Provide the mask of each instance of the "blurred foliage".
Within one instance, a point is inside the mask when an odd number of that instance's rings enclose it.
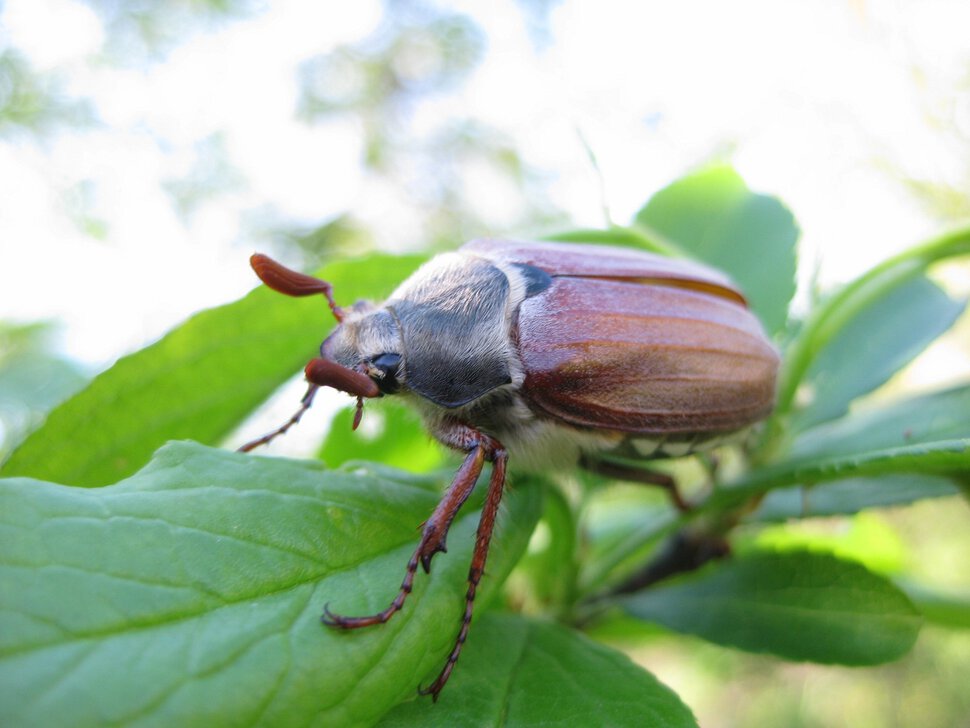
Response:
[[[259,0],[168,0],[162,3],[151,0],[84,0],[88,5],[97,12],[104,26],[106,39],[105,55],[108,61],[117,65],[142,65],[159,60],[168,52],[194,34],[213,30],[226,23],[249,15],[259,10],[262,4]]]
[[[970,220],[970,197],[966,194],[970,186],[970,77],[970,59],[964,59],[961,72],[957,71],[954,81],[941,86],[934,84],[924,69],[917,67],[911,69],[916,88],[915,101],[916,107],[928,126],[933,130],[932,147],[925,153],[909,158],[900,155],[897,150],[887,149],[875,159],[875,165],[906,190],[932,216],[944,224],[956,224]]]
[[[54,353],[53,337],[55,326],[46,322],[21,325],[0,322],[0,462],[26,435],[40,424],[48,411],[82,387],[89,379],[78,365]]]
[[[466,240],[493,232],[489,218],[483,214],[476,190],[466,183],[470,169],[508,188],[518,203],[504,213],[510,217],[504,227],[511,229],[541,228],[565,221],[565,215],[546,200],[543,177],[525,165],[511,138],[476,119],[449,114],[447,119],[419,132],[411,121],[421,109],[460,87],[481,63],[486,51],[486,38],[471,18],[425,2],[389,2],[382,23],[369,37],[307,61],[299,73],[302,91],[299,113],[308,123],[322,123],[335,118],[352,118],[365,134],[364,166],[372,175],[380,177],[405,196],[402,204],[419,213],[424,244],[432,250],[452,246],[455,240]],[[297,230],[283,235],[303,249],[308,265],[318,265],[341,250],[321,244],[331,237],[320,234],[330,223],[317,230]],[[353,238],[353,251],[367,250],[375,242],[365,233]],[[350,215],[337,222],[345,231],[360,229]]]
[[[62,125],[75,127],[92,123],[93,114],[89,104],[82,100],[67,97],[64,92],[62,80],[56,72],[41,73],[33,70],[18,51],[3,47],[0,38],[0,138],[21,134],[43,138],[55,128]]]
[[[242,174],[233,166],[228,153],[224,134],[216,133],[201,140],[194,145],[194,157],[191,166],[183,176],[168,180],[164,185],[179,215],[184,219],[189,217],[204,203],[245,187],[245,180]]]

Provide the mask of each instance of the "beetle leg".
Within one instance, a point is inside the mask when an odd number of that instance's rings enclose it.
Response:
[[[610,460],[598,460],[584,454],[580,460],[580,466],[589,471],[606,477],[658,486],[667,491],[674,505],[682,512],[691,511],[691,506],[681,495],[673,477],[656,471]]]
[[[429,573],[432,557],[438,552],[446,552],[445,542],[448,530],[457,512],[473,490],[486,458],[486,444],[478,443],[468,454],[450,486],[433,512],[423,526],[421,541],[408,562],[405,575],[397,595],[386,609],[374,615],[359,617],[350,617],[334,614],[326,606],[321,620],[329,626],[345,629],[352,629],[384,623],[400,610],[412,588],[415,575],[419,564]]]
[[[475,547],[469,572],[464,616],[455,643],[446,663],[437,677],[428,687],[418,689],[422,695],[430,695],[435,702],[451,674],[458,659],[467,636],[472,618],[474,601],[478,584],[484,572],[491,537],[504,488],[506,467],[508,456],[504,449],[493,440],[496,446],[488,455],[493,464],[487,496],[478,527]]]
[[[297,411],[286,423],[269,433],[261,437],[251,441],[238,448],[238,452],[248,452],[261,445],[267,444],[278,436],[284,434],[289,428],[298,423],[303,415],[310,407],[316,392],[319,388],[318,385],[311,383],[306,393],[302,399],[300,408]]]

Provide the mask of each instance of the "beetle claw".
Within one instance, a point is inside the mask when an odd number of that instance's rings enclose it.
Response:
[[[420,558],[422,567],[426,573],[430,573],[431,562],[434,555],[440,552],[445,554],[447,551],[443,541],[434,546],[434,547],[429,553],[422,554]]]
[[[431,696],[433,702],[437,702],[438,698],[443,686],[439,678],[426,687],[419,687],[418,690],[419,695],[424,696]]]
[[[324,605],[323,614],[320,621],[328,626],[335,627],[340,626],[341,617],[331,612],[329,608],[329,602]]]

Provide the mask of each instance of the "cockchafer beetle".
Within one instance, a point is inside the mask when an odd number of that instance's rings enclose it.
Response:
[[[335,303],[329,283],[288,269],[259,253],[250,259],[255,272],[268,287],[291,296],[323,294],[339,324],[304,370],[310,386],[297,413],[280,428],[240,448],[246,452],[288,430],[310,406],[316,390],[325,385],[358,397],[354,428],[360,421],[363,399],[394,394],[404,396],[417,407],[429,431],[442,443],[467,455],[435,510],[424,524],[420,542],[409,561],[398,594],[380,614],[352,618],[325,611],[322,621],[334,628],[351,629],[384,623],[403,607],[419,565],[428,573],[434,554],[444,551],[448,528],[473,489],[486,461],[493,463],[469,573],[464,616],[450,657],[433,683],[419,692],[437,697],[450,676],[467,635],[510,460],[525,468],[547,470],[577,465],[614,477],[666,485],[679,508],[687,508],[670,481],[648,470],[601,459],[604,454],[618,452],[643,458],[683,455],[710,447],[765,417],[772,409],[779,358],[742,294],[724,275],[701,264],[618,247],[544,242],[520,242],[483,239],[433,258],[399,286],[382,305],[360,302],[346,310]]]

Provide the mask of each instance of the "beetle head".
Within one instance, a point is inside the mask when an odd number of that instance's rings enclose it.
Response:
[[[338,325],[321,346],[321,357],[312,359],[305,368],[305,374],[310,386],[299,411],[284,425],[268,435],[248,443],[240,449],[247,451],[260,444],[265,444],[297,422],[312,402],[313,397],[318,387],[330,387],[357,397],[357,407],[353,427],[357,427],[362,416],[363,399],[397,391],[399,383],[400,358],[396,326],[390,313],[367,302],[360,302],[348,309],[338,306],[332,297],[332,287],[328,282],[291,270],[262,254],[254,254],[249,261],[258,277],[270,288],[286,295],[298,297],[320,294],[325,296]]]
[[[394,394],[401,388],[403,373],[399,327],[394,317],[388,309],[365,302],[360,302],[347,312],[343,321],[321,345],[321,358],[334,362],[341,366],[364,374],[375,384],[381,394]]]

